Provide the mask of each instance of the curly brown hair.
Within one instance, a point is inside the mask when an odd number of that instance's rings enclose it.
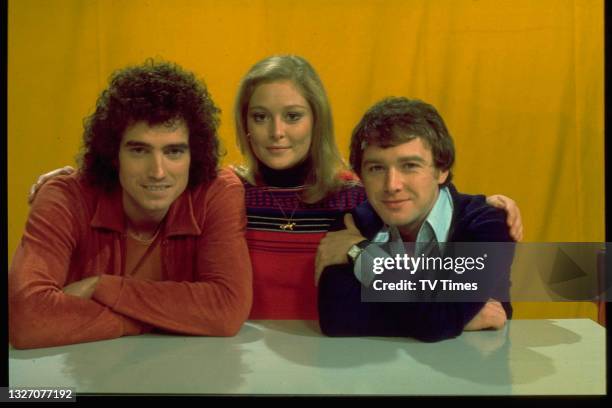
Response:
[[[95,112],[84,120],[83,146],[78,159],[82,175],[90,184],[109,190],[119,185],[118,153],[123,134],[128,127],[136,122],[143,121],[152,126],[183,119],[189,131],[189,144],[191,159],[189,177],[189,188],[215,179],[218,170],[220,151],[217,130],[220,122],[219,118],[220,110],[214,103],[204,83],[196,78],[194,74],[183,69],[175,63],[148,59],[141,65],[128,67],[114,72],[111,76],[108,88],[102,92],[97,101]]]

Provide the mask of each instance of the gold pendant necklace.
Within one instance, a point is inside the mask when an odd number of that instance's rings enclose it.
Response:
[[[290,220],[285,224],[281,225],[278,227],[282,230],[289,230],[293,231],[293,227],[297,224],[294,222],[290,222]]]
[[[286,224],[279,225],[279,228],[284,231],[293,231],[295,226],[297,226],[297,223],[293,221],[293,217],[300,203],[298,197],[298,201],[293,210],[290,217],[288,217],[282,207],[277,201],[272,193],[269,190],[268,192],[274,203],[280,210],[283,215]]]

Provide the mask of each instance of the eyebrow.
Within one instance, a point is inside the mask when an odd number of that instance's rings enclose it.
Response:
[[[402,156],[396,159],[395,162],[401,162],[399,163],[410,162],[417,162],[425,164],[426,162],[421,156],[415,155],[412,155],[408,156]],[[384,160],[380,160],[376,158],[374,158],[370,159],[364,160],[363,164],[365,165],[370,164],[379,164],[384,162]]]
[[[142,142],[136,141],[127,141],[124,145],[127,147],[152,147],[150,144]],[[177,148],[188,149],[189,145],[186,143],[178,143],[174,144],[170,144],[162,146],[163,149],[172,148]]]
[[[414,161],[422,163],[426,163],[425,159],[424,159],[420,156],[416,155],[413,155],[409,156],[403,156],[398,158],[397,161],[402,162]]]
[[[285,109],[293,109],[298,108],[303,109],[307,109],[307,107],[303,105],[297,104],[292,104],[294,105],[289,105],[282,108]],[[249,111],[257,109],[265,110],[269,110],[266,107],[258,105],[256,105],[248,108]]]

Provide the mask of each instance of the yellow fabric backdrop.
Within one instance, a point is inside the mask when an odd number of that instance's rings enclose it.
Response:
[[[308,0],[207,0],[15,0],[9,2],[8,127],[8,157],[9,261],[18,243],[27,214],[26,194],[38,174],[71,163],[80,145],[83,117],[91,113],[95,100],[113,70],[154,56],[174,61],[204,78],[217,104],[223,109],[221,135],[228,153],[225,164],[241,161],[235,146],[231,110],[239,79],[254,62],[270,54],[291,53],[305,56],[318,71],[325,84],[332,103],[339,146],[346,156],[351,129],[369,105],[387,95],[415,96],[437,106],[457,143],[456,183],[463,192],[491,194],[501,192],[515,199],[522,210],[526,241],[604,241],[603,84],[603,2],[599,0]],[[516,317],[550,317],[597,316],[591,303],[567,304],[516,304]]]

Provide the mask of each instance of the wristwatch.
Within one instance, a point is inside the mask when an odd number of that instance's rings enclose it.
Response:
[[[363,250],[368,246],[370,242],[366,239],[363,240],[351,246],[347,253],[348,258],[351,264],[354,264],[356,260]]]

